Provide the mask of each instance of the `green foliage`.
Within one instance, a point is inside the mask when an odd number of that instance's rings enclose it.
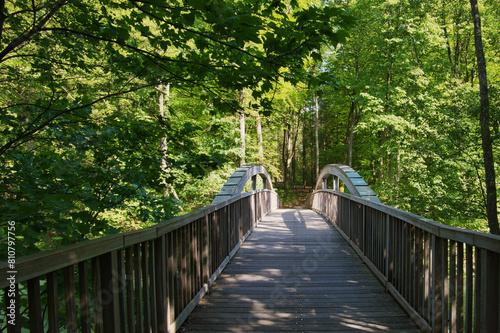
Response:
[[[345,43],[333,50],[328,65],[342,82],[341,90],[329,90],[322,99],[324,138],[334,131],[341,134],[334,141],[324,140],[326,163],[338,162],[347,163],[345,152],[348,144],[350,115],[346,112],[348,108],[354,109],[354,168],[359,171],[385,203],[452,225],[484,230],[485,213],[484,188],[484,172],[478,116],[479,104],[470,9],[467,2],[455,3],[440,1],[433,3],[409,1],[360,1],[353,2],[348,12],[358,20]],[[491,30],[496,19],[490,18],[493,3],[486,3],[483,11],[485,22],[485,41],[496,35]],[[490,83],[494,88],[498,79],[497,58],[491,48],[489,67]],[[497,104],[498,98],[492,93],[492,103]],[[498,162],[498,140],[494,145]],[[493,128],[499,128],[495,119]],[[490,112],[497,112],[494,106]]]
[[[275,88],[274,83],[292,71],[299,77],[311,54],[319,61],[317,51],[325,43],[337,43],[348,20],[337,7],[300,5],[296,2],[273,1],[175,0],[167,3],[157,0],[138,1],[92,0],[43,0],[31,2],[12,0],[1,4],[0,37],[0,139],[0,230],[5,231],[6,221],[15,220],[19,226],[18,233],[21,255],[164,221],[179,213],[184,204],[196,206],[208,203],[239,156],[236,125],[226,114],[241,108],[234,92],[247,88],[252,89],[253,104],[265,114],[270,114],[268,94]],[[160,117],[157,87],[172,85],[171,98],[164,102],[166,109]],[[0,252],[4,253],[5,241],[0,239]]]

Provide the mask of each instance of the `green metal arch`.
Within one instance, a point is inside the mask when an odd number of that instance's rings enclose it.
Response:
[[[374,191],[369,186],[359,174],[355,170],[348,166],[340,164],[327,164],[322,170],[318,178],[315,188],[315,190],[327,188],[327,180],[332,174],[334,177],[334,190],[338,190],[338,179],[342,180],[349,190],[351,194],[374,202],[381,203]]]
[[[237,195],[242,192],[247,182],[251,179],[253,180],[252,187],[256,190],[256,176],[259,175],[263,180],[264,188],[266,189],[273,190],[273,187],[270,176],[267,170],[263,165],[257,164],[252,164],[240,167],[233,173],[225,184],[216,196],[211,204],[216,204],[227,200],[231,198],[232,196]]]

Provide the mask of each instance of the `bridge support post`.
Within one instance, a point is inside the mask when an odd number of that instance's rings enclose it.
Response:
[[[323,178],[322,181],[322,189],[327,189],[328,187],[328,183],[327,185],[328,181],[328,178]]]
[[[265,177],[261,177],[262,179],[263,189],[268,189],[268,182],[266,178]]]
[[[252,176],[252,189],[254,192],[257,188],[257,175],[253,175],[255,176]]]
[[[338,191],[339,191],[339,177],[337,176],[333,176],[333,190]]]

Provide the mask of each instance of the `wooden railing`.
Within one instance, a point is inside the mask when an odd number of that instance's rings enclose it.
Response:
[[[32,332],[175,332],[200,300],[259,220],[269,212],[281,206],[281,202],[277,194],[269,190],[259,190],[236,195],[227,201],[212,205],[147,229],[110,236],[18,259],[15,264],[15,272],[5,263],[0,264],[0,294],[5,306],[0,312],[0,331],[17,332],[28,329]],[[12,317],[16,325],[6,325]]]
[[[308,199],[307,206],[321,213],[330,220],[400,303],[426,331],[439,332],[500,332],[500,237],[492,235],[449,227],[397,209],[361,198],[332,190],[320,190],[314,192]]]

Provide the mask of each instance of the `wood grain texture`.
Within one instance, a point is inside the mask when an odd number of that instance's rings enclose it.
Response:
[[[236,332],[297,331],[364,331],[419,332],[418,327],[370,271],[359,257],[334,229],[319,215],[309,210],[277,210],[265,217],[246,241],[204,298],[182,326],[179,332],[228,331]]]

